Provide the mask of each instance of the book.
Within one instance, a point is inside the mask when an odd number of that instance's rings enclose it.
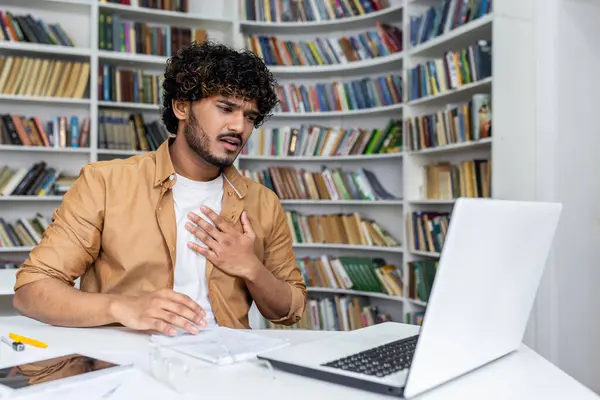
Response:
[[[287,346],[290,343],[285,340],[267,337],[245,331],[222,327],[207,329],[201,329],[198,334],[181,333],[173,337],[157,334],[151,336],[151,342],[195,358],[218,365],[224,365],[254,359],[258,353],[264,352]]]

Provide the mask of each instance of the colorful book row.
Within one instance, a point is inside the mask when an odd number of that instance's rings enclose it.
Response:
[[[471,100],[465,103],[447,105],[444,110],[440,110],[433,114],[407,118],[407,137],[410,149],[414,151],[467,142],[488,138],[492,136],[492,112],[491,95],[488,93],[474,94]]]
[[[389,6],[387,0],[320,0],[316,1],[310,0],[240,0],[240,15],[248,21],[279,22],[301,22],[331,20],[335,20],[368,14],[375,11],[383,10]]]
[[[275,109],[274,112],[303,113],[360,110],[393,105],[401,103],[403,98],[401,77],[397,74],[377,77],[366,77],[358,80],[321,83],[317,83],[313,85],[295,84],[285,84],[278,87],[277,91],[281,102]]]
[[[0,144],[9,145],[38,146],[52,148],[76,148],[89,146],[90,121],[88,116],[82,117],[74,115],[69,117],[65,116],[54,116],[44,124],[39,117],[32,117],[28,118],[22,115],[10,114],[0,115]]]
[[[297,260],[300,269],[303,275],[305,282],[308,287],[364,291],[388,294],[392,296],[402,296],[403,290],[402,274],[395,265],[389,264],[382,259],[376,259],[361,257],[332,257],[325,254],[318,257],[304,257]]]
[[[378,223],[372,220],[362,217],[358,213],[346,214],[339,214],[307,215],[294,210],[290,210],[285,212],[287,223],[292,235],[292,241],[296,244],[308,243],[339,244],[380,247],[395,247],[400,246],[400,242]]]
[[[163,124],[159,120],[149,121],[144,121],[143,115],[139,113],[131,113],[120,111],[116,111],[100,110],[98,117],[98,148],[103,149],[138,151],[154,151],[167,139],[169,134]]]
[[[401,152],[403,140],[402,133],[402,121],[391,119],[384,129],[376,128],[372,129],[327,127],[319,125],[303,124],[298,127],[287,126],[270,128],[263,126],[253,133],[242,150],[242,155],[259,156],[333,156],[366,155]]]
[[[492,76],[492,41],[480,40],[475,44],[460,50],[446,52],[443,58],[433,59],[409,69],[407,81],[410,86],[408,93],[410,101],[447,92],[475,82],[483,80]]]
[[[57,168],[49,167],[45,161],[40,161],[35,163],[30,167],[23,167],[14,169],[7,166],[0,167],[0,196],[40,196],[53,195],[62,196],[71,186],[77,177],[64,174]]]
[[[242,174],[267,187],[276,193],[280,199],[340,200],[398,200],[396,196],[384,188],[374,173],[368,170],[361,168],[353,172],[323,167],[320,172],[312,172],[302,169],[297,169],[293,167],[280,167],[274,166],[266,169],[257,171],[241,170]]]
[[[412,47],[427,42],[488,14],[491,10],[493,0],[441,0],[440,4],[435,6],[430,6],[427,11],[419,15],[412,15],[409,20],[410,22],[410,43]]]
[[[397,27],[376,22],[377,29],[349,36],[337,37],[318,37],[311,40],[294,41],[281,39],[275,36],[251,35],[245,37],[246,48],[264,59],[267,65],[292,66],[309,66],[345,64],[358,61],[373,59],[393,54],[402,51],[402,31]]]
[[[34,246],[40,243],[43,233],[48,227],[51,221],[38,213],[32,218],[20,218],[11,223],[0,217],[0,248],[5,247],[13,247]]]

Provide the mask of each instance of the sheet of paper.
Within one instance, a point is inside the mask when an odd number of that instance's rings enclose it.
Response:
[[[257,354],[263,352],[288,345],[287,341],[280,339],[266,337],[249,332],[222,327],[204,330],[195,335],[187,334],[174,337],[169,337],[162,335],[154,335],[150,338],[152,342],[169,348],[187,355],[217,364],[227,364],[255,358]]]

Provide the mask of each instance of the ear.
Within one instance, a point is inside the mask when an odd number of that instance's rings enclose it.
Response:
[[[187,101],[177,100],[173,100],[172,103],[174,115],[180,120],[186,120],[188,116],[188,114],[190,110],[190,103]]]

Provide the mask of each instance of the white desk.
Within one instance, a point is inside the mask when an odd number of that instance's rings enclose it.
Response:
[[[268,369],[257,364],[245,363],[223,367],[207,367],[195,375],[195,393],[177,394],[144,373],[139,372],[126,378],[118,375],[99,389],[87,382],[79,385],[81,392],[91,393],[93,398],[100,399],[98,392],[103,393],[113,385],[116,379],[126,380],[121,389],[135,387],[135,398],[154,399],[242,399],[247,400],[290,399],[359,399],[363,400],[391,398],[276,371],[272,374]],[[418,400],[445,400],[449,399],[474,400],[516,399],[531,400],[559,399],[564,400],[596,400],[600,398],[524,345],[520,351],[419,397]],[[146,335],[118,328],[78,329],[50,327],[23,317],[1,317],[0,322],[0,334],[5,335],[10,331],[48,342],[49,348],[38,349],[28,346],[25,352],[15,352],[3,343],[0,347],[0,368],[19,363],[33,362],[44,358],[78,352],[116,363],[135,362],[142,369],[147,368],[149,341]],[[293,342],[312,340],[328,335],[344,333],[304,331],[254,331],[267,335],[275,335],[288,338]],[[198,361],[192,360],[198,365],[207,366]],[[416,329],[408,324],[406,329]],[[50,398],[48,395],[34,398]],[[61,400],[68,400],[62,395]]]

